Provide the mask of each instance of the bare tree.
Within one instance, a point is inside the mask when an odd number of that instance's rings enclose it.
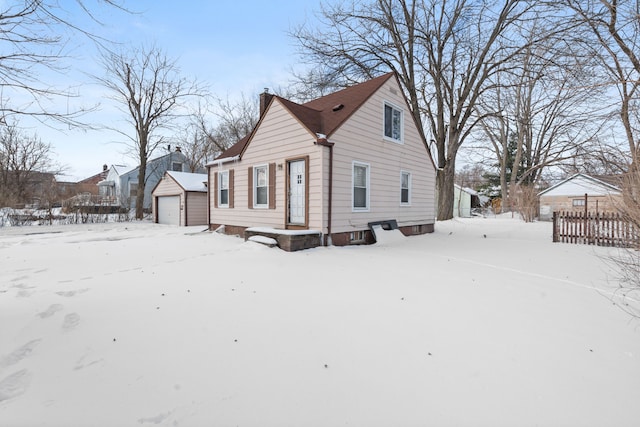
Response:
[[[113,129],[129,139],[128,145],[134,152],[139,163],[138,186],[136,197],[136,218],[140,220],[143,216],[144,191],[146,182],[146,171],[147,163],[158,146],[164,142],[165,136],[162,132],[171,128],[176,118],[180,116],[185,102],[192,97],[201,95],[202,91],[196,83],[180,76],[176,62],[169,59],[161,49],[154,46],[147,48],[143,47],[120,53],[104,52],[101,59],[107,76],[96,78],[102,85],[111,91],[113,100],[117,102],[133,128],[133,134],[119,129]]]
[[[567,4],[570,10],[575,14],[573,18],[591,33],[592,37],[585,38],[583,48],[591,52],[599,58],[601,66],[607,73],[609,78],[601,82],[602,85],[616,88],[619,96],[619,103],[616,108],[618,117],[623,126],[630,155],[630,164],[637,165],[640,154],[640,146],[638,134],[640,125],[638,112],[640,108],[638,93],[640,89],[640,57],[638,53],[640,49],[640,13],[638,1],[619,2],[615,0],[610,1],[602,0],[568,0]]]
[[[524,29],[525,48],[512,59],[512,69],[501,72],[495,85],[477,105],[482,117],[481,127],[488,143],[483,148],[493,151],[493,161],[498,164],[503,205],[509,210],[510,192],[520,185],[537,186],[547,170],[569,164],[593,142],[601,129],[602,118],[598,112],[598,102],[603,91],[594,83],[597,76],[593,71],[593,57],[574,51],[572,42],[567,41],[566,34],[561,32],[558,37],[536,40],[540,34],[552,34],[541,26],[547,25],[540,19],[533,19]],[[514,194],[521,201],[524,189]],[[553,21],[549,24],[556,26],[557,22]]]
[[[476,104],[491,84],[491,78],[503,69],[513,56],[523,50],[524,42],[510,38],[509,31],[530,13],[533,2],[518,0],[490,1],[458,0],[375,0],[366,2],[351,1],[323,7],[321,13],[321,27],[316,31],[300,27],[294,34],[303,49],[303,55],[312,63],[320,64],[337,78],[347,83],[371,77],[384,71],[392,70],[397,73],[407,96],[413,117],[422,129],[425,122],[436,149],[438,200],[438,220],[449,219],[453,215],[455,163],[460,148],[480,119],[475,113]]]
[[[50,144],[43,141],[36,135],[27,135],[15,122],[0,128],[0,206],[6,206],[29,203],[35,199],[46,202],[54,187],[55,175],[61,173],[63,168],[53,162],[51,158],[52,150]]]
[[[582,47],[596,55],[607,77],[602,79],[601,84],[606,87],[615,89],[618,96],[616,104],[609,106],[622,126],[626,146],[626,169],[622,184],[623,202],[616,206],[627,222],[633,225],[637,231],[640,224],[640,58],[640,5],[638,1],[596,0],[567,0],[567,5],[574,14],[572,18],[587,30]],[[640,258],[638,254],[638,241],[635,247],[621,252],[613,261],[621,273],[618,305],[624,310],[636,317],[640,317],[640,306],[637,299],[640,294]]]
[[[259,116],[257,100],[250,100],[242,93],[240,99],[234,102],[229,99],[216,98],[214,106],[198,104],[197,111],[191,112],[189,122],[177,137],[177,141],[186,157],[192,170],[201,169],[206,162],[210,160],[250,133],[258,122]]]
[[[248,98],[242,93],[240,99],[236,101],[218,99],[216,112],[217,120],[217,125],[213,130],[212,136],[218,148],[222,150],[227,148],[250,133],[258,122],[259,118],[259,104],[257,99]]]
[[[43,74],[51,72],[61,75],[66,74],[65,60],[69,59],[68,50],[72,37],[82,36],[100,45],[106,45],[108,41],[93,33],[74,20],[69,19],[69,9],[80,9],[93,23],[100,23],[98,9],[103,6],[107,9],[126,11],[119,0],[79,0],[64,2],[37,0],[20,0],[1,3],[0,8],[0,38],[3,48],[2,59],[0,63],[0,84],[2,88],[0,95],[0,120],[7,121],[8,116],[30,116],[42,121],[53,120],[69,125],[78,125],[80,116],[87,110],[82,109],[62,110],[58,106],[66,104],[60,100],[78,96],[77,92],[70,87],[57,87],[44,79]]]

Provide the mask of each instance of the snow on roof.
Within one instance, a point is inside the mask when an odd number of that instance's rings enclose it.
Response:
[[[121,175],[131,170],[132,168],[126,165],[112,165],[113,170],[119,175]]]
[[[587,193],[593,195],[619,194],[621,189],[601,180],[585,174],[578,173],[538,193],[538,196],[546,195],[549,196],[578,196]]]
[[[456,184],[454,184],[454,186],[462,191],[467,193],[473,196],[477,196],[480,194],[474,190],[468,187],[462,187]]]
[[[192,173],[171,171],[166,172],[183,188],[187,191],[193,191],[206,192],[207,190],[205,183],[207,180],[207,175],[205,174]]]

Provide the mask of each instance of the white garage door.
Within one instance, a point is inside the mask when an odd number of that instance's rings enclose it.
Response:
[[[180,225],[180,196],[163,196],[158,198],[157,206],[158,210],[158,223],[163,224],[176,225]]]

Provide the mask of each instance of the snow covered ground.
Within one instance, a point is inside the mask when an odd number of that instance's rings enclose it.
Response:
[[[611,302],[616,276],[604,259],[611,249],[551,243],[551,223],[526,223],[508,218],[477,218],[438,222],[435,233],[360,247],[331,247],[288,253],[234,237],[202,232],[202,227],[180,228],[144,223],[123,223],[0,229],[0,426],[34,426],[478,426],[638,426],[640,416],[640,324]]]

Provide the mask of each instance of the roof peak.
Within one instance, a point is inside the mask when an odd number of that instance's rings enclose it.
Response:
[[[273,105],[273,100],[277,100],[313,134],[322,134],[329,137],[383,85],[389,79],[394,76],[395,72],[390,72],[377,77],[323,96],[308,102],[301,104],[276,95],[272,95],[267,110]],[[265,112],[261,114],[260,121],[249,135],[239,141],[221,154],[216,159],[228,158],[241,155],[249,144],[256,129],[260,124]]]

